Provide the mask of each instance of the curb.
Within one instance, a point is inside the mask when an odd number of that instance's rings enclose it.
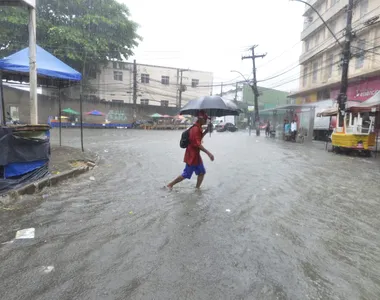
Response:
[[[72,178],[76,177],[85,173],[94,168],[96,164],[91,161],[86,161],[87,167],[80,167],[65,171],[57,175],[53,175],[42,179],[38,181],[28,184],[18,189],[10,191],[6,195],[9,199],[14,201],[19,199],[22,195],[31,195],[39,192],[46,187],[50,187],[55,186],[62,181]]]

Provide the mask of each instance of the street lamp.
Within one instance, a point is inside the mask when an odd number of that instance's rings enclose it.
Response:
[[[288,1],[293,1],[302,3],[310,7],[318,16],[329,31],[332,35],[336,41],[339,45],[339,46],[343,48],[343,46],[340,42],[339,40],[331,29],[320,14],[314,6],[313,6],[309,3],[303,0],[290,0]]]
[[[232,70],[229,72],[234,72],[240,74],[244,79],[246,84],[250,86],[253,92],[254,95],[255,93],[255,91],[253,85],[250,84],[250,80],[249,80],[240,72],[236,70]],[[248,111],[249,111],[248,115],[249,119],[248,125],[249,129],[249,135],[251,135],[251,131],[252,127],[251,122],[252,124],[253,117],[252,110],[251,112],[249,105],[248,107]],[[258,107],[254,107],[255,110],[259,108]]]
[[[347,11],[347,16],[345,32],[345,42],[343,46],[335,35],[322,17],[316,9],[312,5],[307,2],[303,0],[289,0],[291,1],[295,1],[303,3],[311,8],[319,17],[330,32],[337,42],[342,49],[342,57],[343,55],[342,64],[342,71],[340,92],[338,97],[339,109],[339,114],[338,127],[343,126],[345,108],[347,100],[348,78],[349,66],[349,62],[351,58],[351,42],[353,38],[352,27],[352,21],[354,4],[354,0],[348,0]]]
[[[20,6],[27,7],[29,11],[29,61],[30,69],[29,73],[30,91],[30,121],[32,125],[38,124],[38,114],[37,91],[37,77],[36,54],[36,9],[35,11],[36,4],[36,0],[0,0],[0,6]],[[1,109],[5,110],[4,105]],[[4,101],[2,98],[2,104]],[[2,80],[1,75],[0,80]]]

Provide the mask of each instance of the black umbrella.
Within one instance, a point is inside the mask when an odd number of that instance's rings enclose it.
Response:
[[[237,116],[242,112],[232,101],[226,100],[219,96],[206,96],[193,100],[192,100],[181,109],[180,112],[181,115],[191,115],[196,116],[200,110],[204,110],[210,117],[220,117],[229,115],[233,115]]]

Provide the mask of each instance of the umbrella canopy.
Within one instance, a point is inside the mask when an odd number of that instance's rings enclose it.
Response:
[[[63,109],[62,112],[69,114],[75,115],[79,115],[80,113],[70,108],[65,108],[67,109]]]
[[[149,117],[154,118],[160,118],[163,116],[160,114],[156,113],[154,114],[153,114]]]
[[[104,116],[105,114],[99,111],[95,110],[92,111],[85,114],[87,115],[100,116]]]
[[[36,50],[37,69],[37,73],[39,76],[43,76],[55,78],[63,80],[78,81],[82,80],[82,75],[78,72],[42,48],[37,45]],[[6,71],[14,73],[29,73],[29,48],[24,49],[0,60],[0,70]]]
[[[162,118],[172,118],[172,116],[168,115],[162,115]]]
[[[181,115],[191,115],[196,116],[199,111],[203,110],[211,117],[218,117],[230,115],[238,115],[242,112],[238,108],[232,101],[226,100],[219,96],[206,96],[198,99],[192,100],[181,109],[180,112]]]

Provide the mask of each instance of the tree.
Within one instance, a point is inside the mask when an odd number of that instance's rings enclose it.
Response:
[[[89,72],[98,71],[110,60],[119,60],[126,59],[133,54],[133,50],[141,39],[137,33],[138,25],[130,19],[129,11],[126,5],[113,0],[38,0],[37,5],[37,43],[51,53],[78,71],[87,79]],[[18,51],[28,46],[28,11],[22,8],[0,7],[0,56],[3,57]]]

